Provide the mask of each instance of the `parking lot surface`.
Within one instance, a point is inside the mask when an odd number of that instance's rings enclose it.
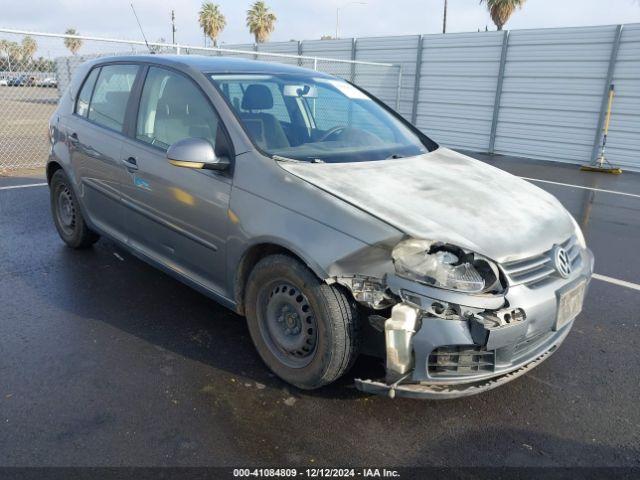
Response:
[[[351,387],[354,376],[374,374],[381,367],[371,358],[361,357],[354,370],[336,384],[315,392],[295,390],[270,374],[255,352],[242,318],[142,262],[104,238],[88,251],[73,251],[62,245],[50,218],[47,186],[6,189],[2,187],[42,183],[42,177],[0,178],[0,465],[289,466],[380,466],[640,466],[640,285],[640,174],[626,173],[619,177],[579,172],[576,166],[477,155],[488,162],[522,176],[542,180],[534,183],[557,196],[581,224],[596,259],[596,272],[604,277],[593,279],[585,307],[563,347],[536,370],[500,388],[474,397],[448,401],[393,400],[363,394]]]

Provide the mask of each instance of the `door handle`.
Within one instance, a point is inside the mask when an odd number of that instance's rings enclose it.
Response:
[[[129,171],[136,170],[138,169],[137,161],[135,157],[131,156],[130,157],[123,159],[123,162]]]
[[[73,132],[68,137],[70,143],[74,145],[78,144],[79,140],[77,133]]]

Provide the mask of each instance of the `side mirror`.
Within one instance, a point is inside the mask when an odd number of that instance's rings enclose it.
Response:
[[[214,148],[209,141],[201,138],[186,138],[173,143],[169,148],[166,155],[169,163],[175,166],[186,168],[218,170],[218,171],[227,169],[230,163],[228,158],[216,156]]]

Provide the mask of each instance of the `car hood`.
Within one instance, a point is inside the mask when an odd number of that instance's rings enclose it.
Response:
[[[511,261],[540,253],[565,240],[573,234],[574,228],[569,215],[556,198],[543,190],[513,175],[469,157],[442,147],[430,153],[410,158],[368,162],[323,164],[319,163],[281,162],[281,167],[296,176],[392,225],[412,237],[448,242],[479,253],[499,262]]]

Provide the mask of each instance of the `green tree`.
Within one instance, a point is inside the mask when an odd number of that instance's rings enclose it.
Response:
[[[17,42],[6,40],[0,40],[0,53],[4,59],[3,62],[3,68],[7,68],[9,71],[13,71],[13,69],[19,70],[21,65],[17,65],[22,61],[23,53],[22,48]]]
[[[64,40],[64,44],[66,48],[70,50],[73,55],[76,55],[83,43],[81,39],[75,38],[66,37]],[[80,35],[74,28],[68,28],[65,32],[65,34],[70,35]]]
[[[270,34],[274,31],[277,18],[275,14],[271,12],[268,6],[263,2],[265,1],[257,0],[247,12],[246,24],[250,31],[250,33],[254,35],[256,43],[262,43],[268,40]]]
[[[220,10],[219,6],[209,1],[204,1],[199,12],[199,23],[204,32],[205,35],[210,38],[214,46],[218,45],[217,40],[219,35],[226,26],[226,19]]]
[[[30,62],[38,47],[37,43],[32,37],[27,35],[23,39],[21,43],[22,58],[24,62],[25,61]]]
[[[492,19],[498,30],[502,30],[504,26],[516,9],[522,8],[526,0],[480,0],[481,4],[485,3]]]

